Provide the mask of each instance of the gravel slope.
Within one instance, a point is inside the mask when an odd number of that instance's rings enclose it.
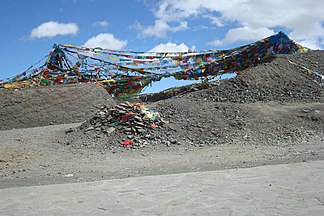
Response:
[[[0,91],[0,130],[6,130],[14,128],[24,128],[42,126],[54,124],[63,124],[83,121],[91,116],[94,111],[103,104],[111,105],[115,105],[115,102],[111,96],[101,87],[95,84],[77,84],[75,85],[66,85],[42,87],[36,89],[32,88],[23,90],[13,91]]]

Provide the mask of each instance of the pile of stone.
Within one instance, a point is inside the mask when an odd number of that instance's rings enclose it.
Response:
[[[138,103],[130,103],[121,103],[113,107],[102,106],[99,110],[94,116],[94,117],[81,125],[81,129],[86,133],[90,131],[96,131],[104,133],[109,136],[113,134],[118,132],[122,132],[127,135],[139,135],[144,133],[148,130],[157,128],[163,124],[163,120],[158,112],[156,112],[147,108],[142,104]]]

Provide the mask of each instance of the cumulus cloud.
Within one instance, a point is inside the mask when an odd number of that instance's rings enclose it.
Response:
[[[109,49],[118,50],[122,49],[127,45],[128,41],[126,40],[122,40],[115,38],[113,34],[109,33],[101,33],[87,40],[83,46],[88,47],[94,48],[95,47],[99,47]]]
[[[324,15],[323,11],[324,5],[324,1],[320,0],[315,0],[311,1],[307,0],[235,0],[231,1],[225,0],[202,0],[198,1],[194,0],[160,0],[152,9],[156,18],[155,25],[146,27],[140,28],[142,34],[150,36],[166,35],[171,29],[170,23],[181,23],[195,17],[209,19],[214,26],[221,27],[235,23],[235,28],[230,30],[224,39],[217,40],[220,42],[227,42],[232,41],[228,38],[232,34],[239,31],[250,32],[256,31],[257,33],[274,31],[277,27],[286,29],[292,39],[299,41],[310,41],[317,46],[321,46],[321,42],[324,37]],[[157,23],[163,23],[163,28],[159,28],[159,34],[152,34],[150,30],[153,30]],[[215,44],[218,44],[216,40]]]
[[[189,48],[186,44],[182,43],[178,45],[176,43],[168,42],[166,43],[162,43],[156,46],[150,50],[148,51],[151,52],[186,52],[190,49]]]
[[[139,25],[139,28],[142,28],[142,35],[145,36],[153,36],[162,38],[166,36],[166,33],[167,31],[170,27],[167,23],[161,20],[156,20],[154,25],[152,26],[146,27],[148,28],[143,28],[143,27]]]
[[[204,17],[209,19],[213,25],[216,25],[218,27],[223,27],[224,25],[221,19],[217,17],[210,15],[206,15],[208,16],[204,16]]]
[[[230,44],[237,41],[254,41],[273,35],[275,32],[272,30],[264,27],[255,29],[252,29],[248,27],[241,27],[237,28],[234,28],[229,30],[226,35],[224,39],[220,40],[215,40],[207,43],[210,45],[217,46]]]
[[[102,20],[104,21],[100,21],[93,23],[94,28],[95,27],[98,27],[107,28],[109,24],[106,20]]]
[[[75,35],[78,33],[79,29],[78,25],[74,23],[59,23],[54,21],[50,21],[48,22],[42,23],[42,24],[32,30],[30,36],[32,38],[38,38],[36,39],[45,38],[49,38],[54,37],[58,35]]]
[[[178,25],[170,27],[169,31],[174,32],[182,31],[183,30],[188,29],[188,25],[187,21],[183,21],[178,24]]]
[[[183,21],[179,23],[176,25],[170,25],[166,22],[163,20],[156,20],[154,24],[154,25],[149,26],[147,27],[143,27],[141,24],[137,23],[136,22],[134,26],[132,26],[140,32],[139,35],[140,36],[144,37],[149,36],[153,36],[159,38],[165,38],[167,34],[168,31],[175,32],[181,31],[187,29],[188,27],[188,23],[185,21]]]
[[[318,43],[318,41],[316,40],[301,40],[297,41],[300,42],[298,43],[306,47],[314,50],[323,49],[324,45],[323,43]]]

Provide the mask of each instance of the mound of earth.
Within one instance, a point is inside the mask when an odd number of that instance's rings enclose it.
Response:
[[[323,102],[324,96],[323,86],[324,84],[324,79],[312,72],[317,72],[323,76],[324,72],[324,51],[312,51],[304,54],[288,55],[277,55],[275,59],[271,62],[262,64],[252,68],[242,71],[241,74],[234,79],[227,80],[223,82],[218,86],[214,87],[187,95],[188,100],[200,101],[235,102],[244,103],[248,102],[267,101],[304,102],[311,102],[318,101]]]
[[[236,79],[224,80],[217,82],[212,82],[193,84],[165,90],[161,92],[150,94],[143,94],[133,98],[134,101],[153,102],[197,91],[199,93],[188,94],[188,99],[199,100],[225,101],[245,103],[245,102],[268,101],[278,100],[279,101],[308,101],[321,100],[323,97],[323,88],[324,83],[323,76],[318,72],[323,72],[324,68],[323,57],[324,51],[312,51],[305,54],[289,55],[278,55],[269,61],[243,71]]]
[[[102,152],[123,150],[125,140],[131,140],[133,144],[126,147],[133,149],[158,149],[165,148],[170,149],[199,147],[226,144],[251,144],[256,146],[261,145],[291,145],[302,140],[306,141],[317,136],[321,140],[324,136],[323,80],[312,72],[316,71],[320,74],[324,75],[324,51],[313,51],[306,54],[288,55],[278,56],[271,62],[259,65],[241,72],[236,78],[223,81],[218,86],[181,95],[156,102],[147,103],[148,107],[159,112],[164,124],[159,124],[157,128],[146,127],[140,132],[134,131],[130,133],[125,133],[125,127],[132,127],[129,123],[121,124],[119,130],[115,130],[108,135],[98,126],[98,130],[86,130],[91,126],[92,118],[80,128],[73,130],[60,141],[64,144],[68,144],[70,148],[82,150],[94,149]]]
[[[24,128],[40,126],[44,126],[52,124],[60,124],[73,123],[83,121],[92,116],[95,110],[104,104],[108,106],[112,106],[116,104],[113,98],[101,87],[95,84],[76,84],[74,85],[65,85],[42,87],[36,89],[32,88],[23,90],[13,91],[0,91],[1,104],[0,105],[0,130],[6,130],[14,128]]]

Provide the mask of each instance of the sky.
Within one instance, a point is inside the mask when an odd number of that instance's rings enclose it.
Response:
[[[259,40],[281,31],[285,32],[289,37],[299,43],[312,49],[324,49],[324,0],[318,0],[165,0],[25,0],[1,0],[0,5],[1,48],[0,53],[0,80],[19,74],[48,54],[54,44],[71,44],[90,47],[99,47],[111,49],[137,51],[181,51],[211,49],[225,49],[232,48]]]

